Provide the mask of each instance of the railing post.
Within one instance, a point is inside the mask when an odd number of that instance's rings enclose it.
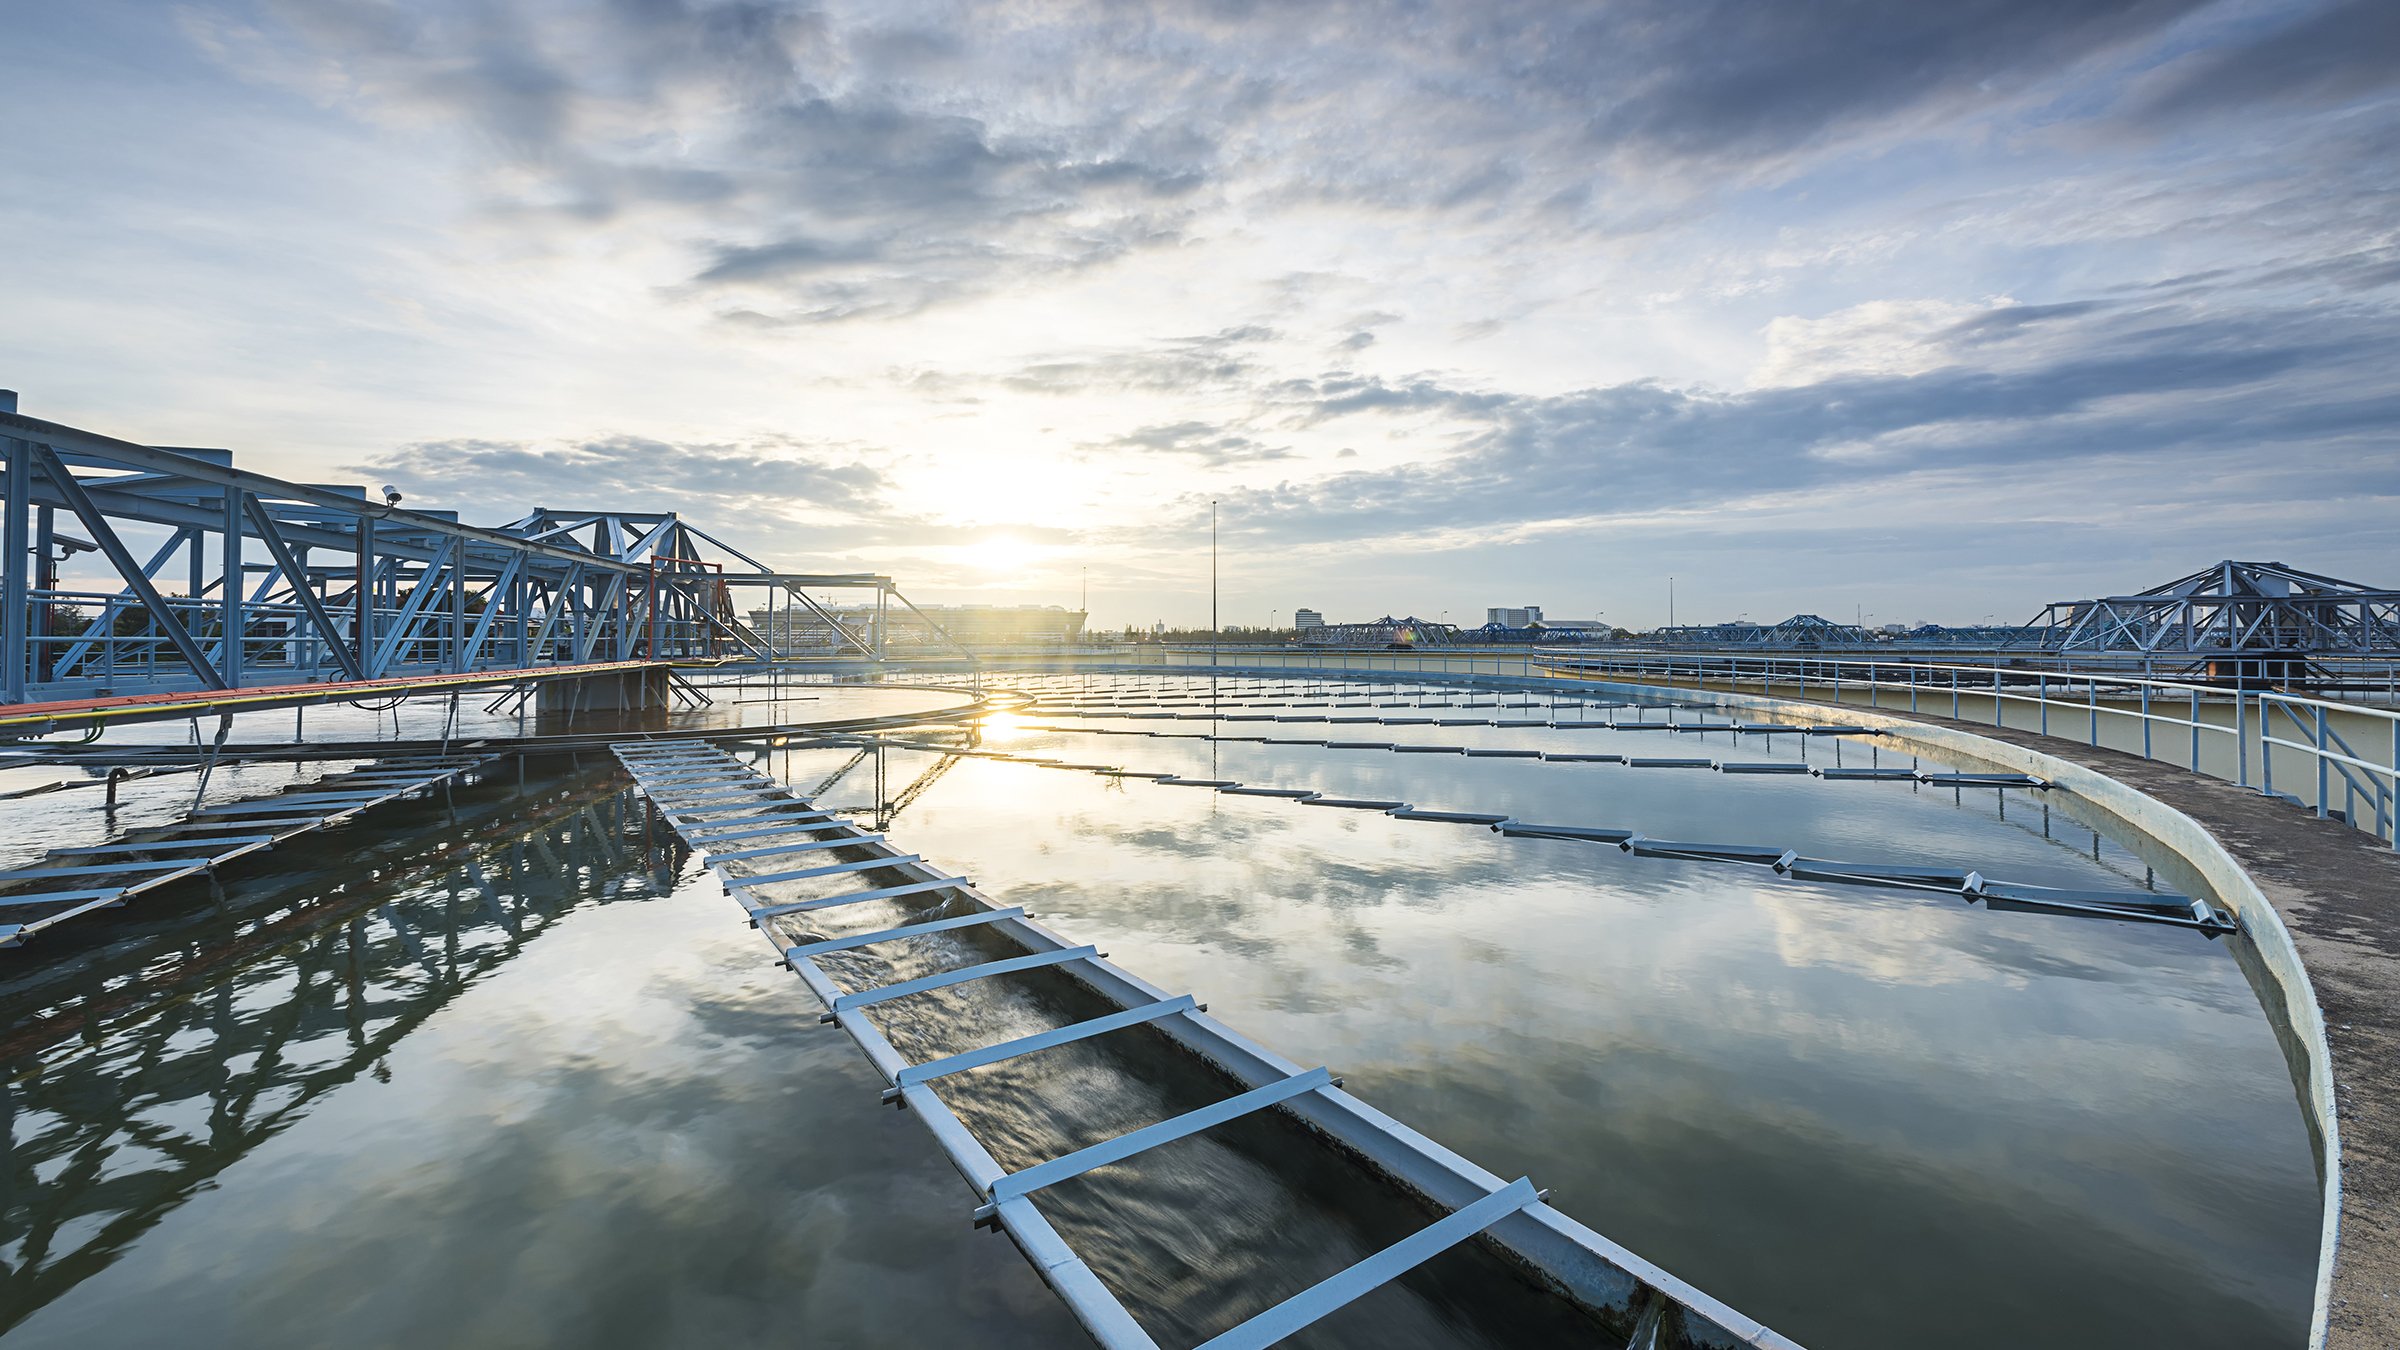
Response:
[[[2037,675],[2037,704],[2039,711],[2039,730],[2042,735],[2048,735],[2048,724],[2049,702],[2047,691],[2047,672]]]
[[[2261,735],[2262,792],[2273,795],[2272,767],[2272,728],[2264,693],[2258,700],[2258,719]]]
[[[2201,737],[2198,713],[2200,704],[2198,690],[2195,688],[2190,691],[2190,708],[2188,717],[2190,741],[2190,767],[2193,772],[2199,772],[2200,745]]]
[[[2330,760],[2327,756],[2329,748],[2326,732],[2326,717],[2324,708],[2320,705],[2314,709],[2314,725],[2312,736],[2317,769],[2315,798],[2316,816],[2324,819],[2328,814]]]
[[[2146,759],[2152,757],[2152,729],[2150,707],[2150,683],[2146,678],[2139,687],[2140,697],[2140,708],[2143,742],[2143,754]]]
[[[2097,727],[2097,689],[2098,677],[2094,675],[2087,675],[2087,704],[2089,711],[2088,743],[2094,747],[2098,746]]]
[[[2247,726],[2243,694],[2238,682],[2234,691],[2234,727],[2237,755],[2237,785],[2245,787],[2249,786],[2247,749],[2248,745]]]

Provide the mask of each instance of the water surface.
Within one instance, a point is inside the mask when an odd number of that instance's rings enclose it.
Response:
[[[2290,1079],[2254,994],[2223,947],[2185,930],[1986,910],[1934,895],[1788,882],[1763,871],[929,751],[785,745],[759,762],[1164,987],[1198,993],[1220,1017],[1496,1171],[1554,1188],[1553,1204],[1811,1347],[2296,1345],[2314,1266],[2316,1183]],[[1076,1344],[1079,1334],[1006,1241],[968,1230],[969,1193],[913,1119],[874,1104],[879,1081],[605,764],[587,756],[371,818],[192,897],[15,971],[0,994],[12,1027],[0,1309],[12,1345],[283,1344]],[[1877,861],[1939,860],[2037,884],[2139,887],[2137,858],[2030,795],[1191,739],[1210,723],[1042,717],[992,718],[982,748]],[[1059,1188],[1043,1205],[1168,1345],[1186,1343],[1424,1222],[1265,1118]],[[1164,1051],[1131,1034],[959,1077],[944,1093],[1013,1167],[1224,1094],[1211,1077],[1161,1075]],[[1329,1321],[1307,1344],[1540,1344],[1566,1341],[1463,1250]],[[1632,731],[1235,724],[1220,733],[1905,764],[1861,743]],[[893,1003],[880,1021],[917,1059],[1086,1015],[1071,984],[1024,978]],[[972,943],[929,939],[834,963],[853,986],[977,959]],[[826,934],[907,920],[898,905],[824,921]]]

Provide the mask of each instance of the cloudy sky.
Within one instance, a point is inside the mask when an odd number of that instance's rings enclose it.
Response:
[[[1205,620],[1209,500],[1221,501],[1226,620],[1261,623],[1305,604],[1347,618],[1528,603],[1634,626],[1663,622],[1671,573],[1681,618],[2023,619],[2046,600],[2134,589],[2231,555],[2400,585],[2400,4],[2090,0],[1354,4],[541,0],[83,1],[0,10],[10,61],[0,108],[0,377],[31,414],[151,443],[232,446],[245,466],[292,477],[399,484],[411,500],[495,522],[534,506],[668,505],[789,567],[891,570],[919,600],[1074,603],[1087,568],[1095,624]]]

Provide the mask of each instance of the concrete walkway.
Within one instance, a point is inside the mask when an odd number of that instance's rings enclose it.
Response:
[[[2249,789],[2140,756],[2010,728],[1877,708],[1875,714],[1998,740],[2090,768],[2187,815],[2211,833],[2252,877],[2291,932],[2323,1012],[2331,1051],[2341,1160],[2342,1203],[2326,1344],[2334,1350],[2387,1350],[2400,1344],[2400,1097],[2400,853],[2364,833]]]

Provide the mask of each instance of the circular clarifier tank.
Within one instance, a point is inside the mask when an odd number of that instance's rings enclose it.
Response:
[[[1567,1216],[1812,1350],[2299,1346],[2306,1336],[2321,1207],[2312,1141],[2279,1040],[2230,940],[2198,927],[1990,907],[1950,889],[1801,880],[1765,863],[1797,856],[2120,896],[2184,892],[2070,797],[2034,786],[1933,785],[1914,775],[1958,769],[1860,735],[1728,730],[1722,710],[1406,682],[1015,673],[984,679],[995,712],[958,722],[962,691],[724,678],[675,730],[937,714],[919,727],[827,743],[796,734],[738,747],[744,761],[1154,984],[1303,1065],[1329,1065],[1359,1099],[1504,1178],[1529,1175]],[[18,1181],[0,1227],[0,1322],[15,1345],[384,1343],[1071,1345],[1081,1333],[1012,1247],[967,1228],[975,1199],[914,1119],[876,1105],[881,1082],[608,757],[588,750],[488,772],[228,870],[217,893],[159,894],[9,970],[0,997],[12,1034],[5,1121]],[[1433,1215],[1289,1119],[1266,1111],[1049,1188],[1040,1209],[1161,1346],[1191,1346],[1425,1225]],[[939,1095],[1002,1165],[1016,1170],[1223,1098],[1238,1088],[1138,1027],[945,1077]],[[1316,1324],[1295,1345],[1372,1347],[1591,1345],[1602,1337],[1488,1252],[1463,1245]],[[1107,1011],[1062,971],[1041,969],[877,1004],[869,1020],[919,1063]],[[819,962],[840,989],[858,991],[1005,955],[986,927],[834,951]],[[173,815],[190,779],[131,785],[112,825],[78,792],[31,798],[46,831],[22,855]],[[928,894],[768,920],[777,945],[867,933],[961,911]],[[310,737],[440,736],[448,711],[307,715]],[[270,791],[324,768],[225,768],[213,795]],[[1619,847],[1617,835],[1729,847],[1713,858]],[[484,735],[544,728],[468,708],[455,724]],[[1574,838],[1494,830],[1490,818],[1578,828]],[[794,895],[857,890],[849,872],[789,887]]]
[[[909,804],[888,826],[895,838],[1167,989],[1196,991],[1223,1020],[1304,1062],[1332,1064],[1367,1101],[1504,1176],[1531,1174],[1568,1214],[1807,1346],[2297,1345],[2306,1330],[2320,1208],[2311,1142],[2275,1032],[2227,943],[2192,928],[1989,908],[1947,892],[1794,880],[1766,866],[1628,853],[1617,846],[1185,785],[1223,783],[1778,850],[1824,859],[1971,870],[1990,880],[2117,894],[2167,889],[2138,858],[2047,791],[1782,772],[1718,773],[1709,764],[1952,770],[1860,737],[1670,729],[1723,723],[1723,714],[1390,683],[1061,677],[1017,682],[1044,701],[964,736],[884,746],[870,770]],[[1148,1235],[1106,1273],[1149,1322],[1173,1335],[1210,1330],[1209,1290],[1273,1277],[1276,1227],[1194,1225],[1184,1209],[1202,1192],[1272,1213],[1274,1183],[1245,1190],[1227,1159],[1191,1158],[1204,1186],[1166,1157],[1060,1218],[1080,1250],[1136,1226]],[[1036,1161],[1142,1114],[1057,1068],[953,1093],[960,1113]],[[768,764],[789,781],[815,787],[853,751],[781,751]],[[1362,1307],[1341,1333],[1384,1344],[1407,1322]],[[954,1008],[894,1019],[893,1038],[938,1040]],[[1040,758],[1174,776],[1176,782],[1035,764]]]

